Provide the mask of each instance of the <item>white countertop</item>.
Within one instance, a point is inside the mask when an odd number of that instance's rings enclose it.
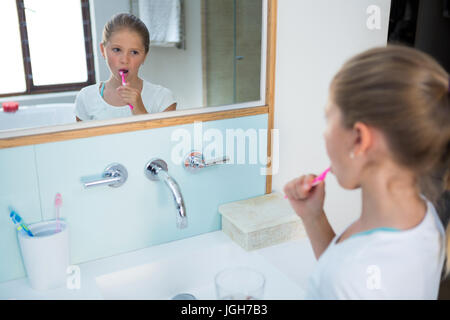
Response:
[[[81,284],[80,289],[69,289],[65,287],[44,291],[36,291],[30,287],[26,278],[0,283],[0,299],[17,299],[21,300],[36,299],[64,300],[69,299],[104,299],[97,284],[96,278],[104,275],[167,258],[190,250],[195,251],[211,248],[216,245],[229,245],[245,252],[226,235],[221,230],[185,239],[150,247],[135,251],[84,263],[79,265],[81,278]],[[307,278],[314,268],[316,261],[309,240],[305,237],[300,239],[245,253],[252,257],[263,259],[269,264],[278,270],[303,291],[306,286]]]

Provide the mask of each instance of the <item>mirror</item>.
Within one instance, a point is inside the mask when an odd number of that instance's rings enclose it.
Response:
[[[269,131],[273,126],[273,113],[275,80],[277,0],[251,0],[261,4],[260,47],[260,55],[252,60],[253,70],[258,69],[254,74],[242,68],[242,74],[253,76],[240,81],[243,85],[237,81],[241,78],[234,71],[241,71],[238,64],[246,60],[239,57],[233,67],[232,80],[228,74],[227,95],[218,96],[214,94],[220,87],[221,74],[216,72],[209,75],[213,82],[207,87],[205,79],[207,73],[203,71],[207,68],[205,56],[205,35],[202,28],[206,18],[204,14],[207,4],[214,2],[238,4],[240,2],[251,2],[246,0],[179,0],[184,4],[185,20],[186,35],[184,49],[159,47],[151,47],[147,62],[143,68],[143,77],[149,76],[149,80],[171,88],[176,95],[183,96],[183,90],[191,89],[192,70],[196,70],[195,77],[203,79],[197,83],[196,100],[182,100],[175,111],[141,115],[115,119],[74,122],[57,125],[49,122],[49,115],[56,116],[51,109],[55,108],[73,120],[73,113],[69,113],[79,89],[60,93],[5,96],[1,93],[2,86],[0,86],[0,104],[6,101],[19,101],[20,106],[41,114],[41,118],[32,113],[26,117],[33,122],[40,118],[44,123],[24,128],[0,129],[0,148],[7,148],[83,138],[194,123],[198,121],[209,121],[267,114]],[[98,40],[101,36],[103,26],[115,13],[132,11],[138,0],[116,0],[107,2],[100,0],[80,0],[89,3],[91,22],[96,25],[86,29],[91,30],[94,44],[92,58],[95,62],[95,84],[108,78],[109,71],[103,60],[99,59]],[[154,80],[159,66],[153,63],[158,55],[166,57],[171,63],[180,61],[189,53],[197,59],[197,63],[178,63],[179,69],[168,72],[159,72],[160,80]],[[239,29],[240,22],[234,14],[237,7],[231,6],[235,23],[232,43],[239,38],[239,33],[250,34],[248,28]],[[197,39],[197,46],[192,45],[188,39],[188,34],[193,34]],[[251,99],[247,94],[251,92],[245,88],[250,82],[255,90]],[[165,82],[172,79],[174,75],[180,87]],[[239,46],[232,46],[233,54],[231,58],[236,57]],[[221,50],[230,49],[230,41],[222,46]],[[256,94],[259,88],[259,100],[250,101]],[[5,113],[0,109],[0,115],[14,116],[14,113]],[[5,0],[19,3],[32,0]],[[35,105],[40,105],[46,112],[42,113]],[[190,26],[189,22],[197,25],[196,29]],[[204,40],[198,45],[199,38]],[[10,117],[5,123],[12,122]],[[213,64],[210,60],[210,71]],[[189,2],[196,6],[188,6]],[[218,26],[219,30],[225,26]]]
[[[139,77],[153,84],[167,88],[172,92],[177,111],[233,105],[251,102],[255,105],[264,105],[264,79],[264,28],[266,0],[173,0],[166,3],[179,3],[179,27],[180,41],[169,47],[165,44],[152,43],[144,64],[140,67]],[[73,115],[74,103],[78,91],[38,95],[0,97],[0,102],[15,101],[19,100],[19,112],[0,112],[0,132],[35,127],[51,126],[76,123]],[[92,0],[90,4],[94,58],[96,67],[96,86],[107,81],[112,75],[99,49],[104,24],[117,12],[131,12],[142,18],[146,25],[151,24],[154,17],[148,15],[148,1],[126,0],[112,2],[117,8],[102,0]],[[24,0],[28,28],[33,20],[33,15],[38,15],[40,7],[32,8],[33,2]],[[37,80],[40,70],[36,67],[33,77]],[[166,8],[161,8],[163,15]]]

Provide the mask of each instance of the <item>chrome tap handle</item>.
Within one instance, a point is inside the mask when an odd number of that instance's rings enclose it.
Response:
[[[87,188],[98,186],[109,185],[112,187],[115,187],[115,184],[119,182],[121,178],[119,177],[109,177],[111,178],[106,177],[98,180],[96,180],[84,183],[84,187]]]
[[[89,188],[97,186],[102,186],[107,185],[111,187],[118,187],[125,183],[127,179],[128,175],[126,168],[120,164],[115,163],[108,166],[104,171],[100,179],[91,180],[86,182],[83,182],[84,188]]]
[[[192,151],[185,157],[184,164],[185,169],[191,172],[195,172],[199,170],[200,169],[213,166],[220,164],[226,164],[230,160],[228,156],[225,156],[214,159],[207,162],[205,161],[202,152]]]
[[[209,161],[205,163],[204,162],[204,167],[214,166],[215,165],[222,164],[226,164],[230,160],[228,156],[223,156],[225,157],[220,157]]]

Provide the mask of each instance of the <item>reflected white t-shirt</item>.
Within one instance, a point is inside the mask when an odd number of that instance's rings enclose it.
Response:
[[[133,115],[129,106],[113,106],[107,103],[100,94],[100,89],[99,84],[96,84],[85,87],[81,89],[76,98],[75,105],[75,112],[77,117],[82,120],[101,120],[124,117],[129,117]],[[176,102],[172,92],[166,88],[143,80],[143,88],[141,92],[142,101],[148,113],[156,113],[161,112]]]
[[[341,235],[336,236],[319,259],[316,268],[309,278],[306,299],[437,299],[441,275],[446,253],[445,231],[433,205],[427,200],[427,213],[420,224],[409,230],[388,231],[376,230],[351,236],[340,243],[336,244]]]

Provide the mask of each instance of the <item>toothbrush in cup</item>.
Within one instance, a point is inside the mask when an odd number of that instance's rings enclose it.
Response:
[[[331,169],[331,166],[324,171],[317,177],[311,182],[311,187],[313,187],[317,185],[322,181],[325,180],[326,176]],[[286,199],[288,198],[286,194],[284,197]]]
[[[124,70],[119,70],[119,73],[121,77],[122,81],[122,85],[126,86],[124,85],[126,85],[125,74],[129,72]],[[128,104],[131,110],[132,110],[135,108],[130,104]]]
[[[10,215],[10,217],[15,225],[18,225],[17,229],[18,231],[22,230],[26,233],[31,237],[34,237],[33,233],[30,231],[28,227],[23,220],[19,214],[11,207],[9,207]]]
[[[61,231],[60,222],[60,208],[62,205],[62,197],[60,193],[57,193],[55,197],[54,206],[55,206],[56,216],[56,224],[55,233],[57,233]]]

